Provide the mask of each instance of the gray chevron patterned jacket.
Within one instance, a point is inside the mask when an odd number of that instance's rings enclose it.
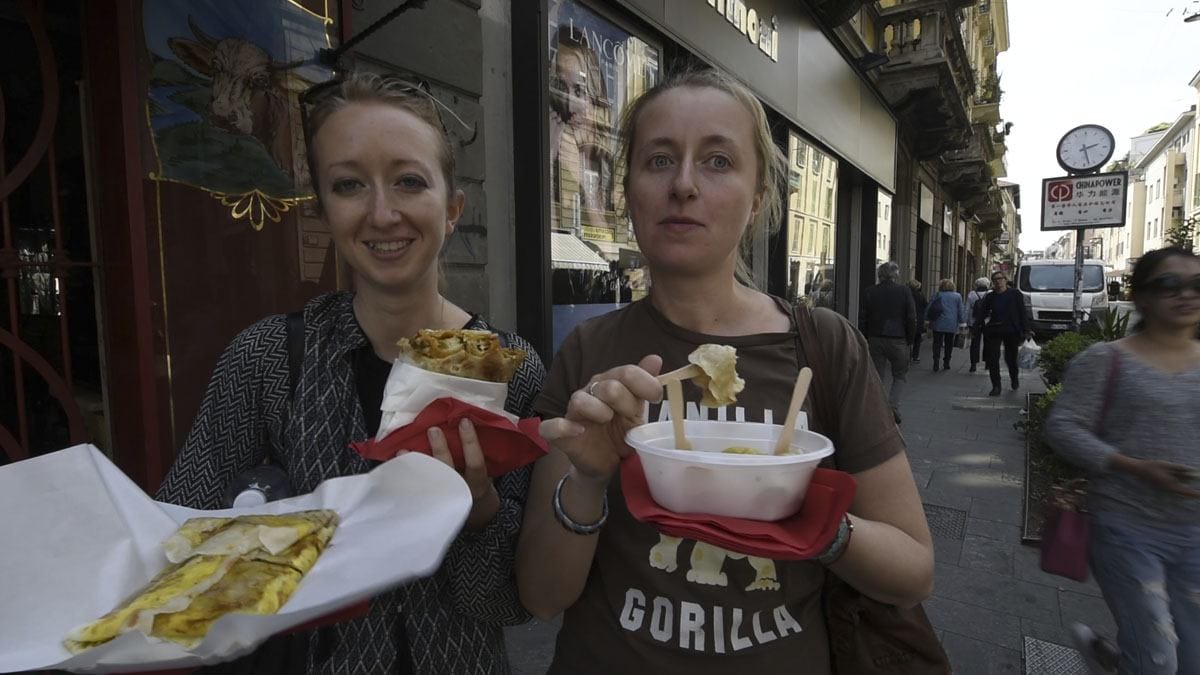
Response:
[[[238,335],[220,358],[191,431],[157,495],[158,500],[204,509],[219,508],[222,491],[238,473],[261,463],[268,452],[273,462],[285,468],[297,493],[309,492],[327,478],[366,472],[371,467],[347,445],[368,436],[353,377],[350,352],[369,343],[353,314],[350,292],[322,295],[305,305],[305,348],[294,400],[290,403],[285,315],[266,317]],[[522,623],[530,617],[519,602],[513,572],[515,546],[530,476],[530,467],[503,476],[496,485],[503,505],[493,522],[480,533],[460,533],[436,574],[373,599],[369,615],[311,634],[308,673],[394,673],[397,637],[406,632],[416,674],[509,673],[501,626]],[[510,345],[527,350],[528,356],[509,385],[507,409],[513,414],[528,417],[545,375],[544,366],[529,344],[516,335],[509,335]],[[489,329],[485,322],[475,317],[468,328]]]

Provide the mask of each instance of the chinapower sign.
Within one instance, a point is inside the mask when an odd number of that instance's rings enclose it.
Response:
[[[1121,227],[1125,225],[1126,196],[1128,184],[1128,172],[1114,172],[1082,176],[1072,176],[1044,179],[1042,187],[1042,207],[1041,230],[1046,231],[1112,227]]]

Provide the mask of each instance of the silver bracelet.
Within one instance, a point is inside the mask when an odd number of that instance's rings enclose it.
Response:
[[[850,541],[854,528],[848,514],[844,514],[840,523],[834,539],[825,549],[813,559],[827,567],[837,562],[844,553]]]
[[[552,497],[552,507],[556,518],[563,527],[576,534],[583,535],[590,535],[598,533],[606,523],[609,513],[606,492],[602,502],[602,512],[600,517],[595,523],[587,524],[579,523],[571,518],[565,511],[562,504],[561,495],[562,489],[570,474],[566,472],[557,484]]]

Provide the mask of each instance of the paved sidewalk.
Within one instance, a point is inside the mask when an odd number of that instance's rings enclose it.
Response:
[[[955,350],[949,371],[932,372],[932,357],[926,348],[921,363],[912,365],[901,410],[910,461],[934,536],[936,556],[935,591],[925,605],[958,674],[1014,673],[1066,675],[1087,672],[1066,631],[1074,621],[1085,622],[1111,637],[1116,634],[1110,614],[1094,582],[1080,583],[1041,572],[1037,547],[1021,545],[1022,505],[1024,490],[1024,438],[1013,426],[1024,406],[1025,393],[1045,390],[1039,376],[1023,373],[1020,391],[1012,391],[1006,374],[1002,397],[987,397],[991,382],[981,363],[979,373],[969,373],[967,350]]]
[[[958,675],[1020,674],[1039,675],[1084,675],[1086,671],[1065,630],[1076,620],[1088,623],[1109,636],[1115,635],[1111,617],[1094,583],[1083,584],[1040,572],[1037,548],[1021,544],[1022,503],[1024,488],[1024,444],[1022,434],[1013,428],[1028,392],[1045,389],[1036,374],[1028,375],[1017,393],[1010,390],[1006,376],[1004,394],[996,399],[986,396],[991,384],[985,371],[969,374],[966,350],[955,350],[951,370],[934,373],[928,345],[920,362],[911,368],[901,410],[909,457],[935,539],[936,561],[935,592],[925,605]],[[515,675],[544,674],[552,653],[558,622],[532,622],[506,631]]]

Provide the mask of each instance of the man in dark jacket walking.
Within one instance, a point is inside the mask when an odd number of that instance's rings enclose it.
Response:
[[[1023,338],[1032,335],[1026,316],[1024,296],[1018,289],[1009,287],[1007,276],[1003,271],[997,271],[992,275],[993,291],[977,302],[980,306],[975,313],[975,329],[982,332],[984,340],[983,357],[988,369],[992,385],[989,396],[1000,396],[1002,381],[999,366],[1000,349],[1003,345],[1005,361],[1011,378],[1011,386],[1014,391],[1019,388],[1019,373],[1017,357]]]
[[[867,338],[871,358],[882,382],[886,381],[885,372],[890,364],[892,380],[889,392],[889,399],[897,424],[901,421],[898,408],[901,393],[909,369],[910,348],[916,332],[917,316],[912,293],[897,282],[899,270],[895,262],[888,262],[879,266],[877,273],[878,283],[864,290],[860,315],[860,327]]]
[[[917,321],[914,337],[911,346],[911,362],[915,364],[920,362],[919,354],[925,327],[925,323],[924,318],[926,314],[928,306],[928,301],[922,291],[922,282],[914,278],[908,282],[908,287],[911,292],[915,306]]]

